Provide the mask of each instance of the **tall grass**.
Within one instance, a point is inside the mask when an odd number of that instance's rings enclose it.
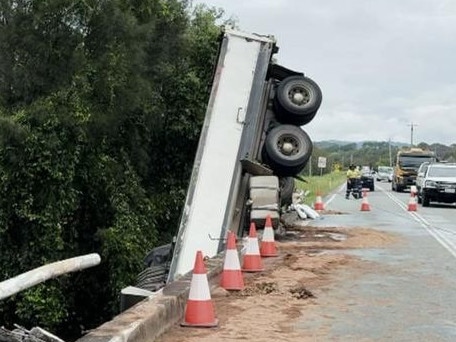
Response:
[[[315,201],[317,194],[323,197],[327,195],[346,182],[346,172],[340,171],[336,171],[331,173],[320,176],[319,175],[306,177],[303,177],[307,182],[296,180],[296,188],[305,192],[308,194],[303,198],[303,202],[311,206]]]

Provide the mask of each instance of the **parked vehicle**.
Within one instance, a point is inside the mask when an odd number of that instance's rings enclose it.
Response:
[[[402,192],[405,189],[417,184],[416,183],[416,178],[418,169],[423,162],[435,162],[436,160],[435,151],[425,150],[418,148],[410,148],[398,151],[392,179],[392,191]]]
[[[371,191],[373,191],[375,190],[374,179],[373,173],[370,171],[364,171],[361,175],[361,188],[367,188]]]
[[[379,166],[376,175],[376,180],[379,181],[383,181],[392,182],[393,174],[393,167],[385,166]]]
[[[430,206],[430,202],[452,203],[456,202],[456,163],[442,163],[436,162],[434,163],[425,163],[420,167],[417,179],[418,201],[420,203],[425,207]]]
[[[417,172],[416,183],[416,189],[418,194],[419,194],[424,182],[425,174],[427,173],[427,169],[430,163],[429,162],[425,162],[421,164]],[[418,195],[418,201],[420,202],[420,198]]]

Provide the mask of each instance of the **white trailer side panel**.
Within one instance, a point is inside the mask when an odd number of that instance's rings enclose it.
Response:
[[[189,188],[174,250],[168,282],[193,270],[197,250],[202,250],[204,256],[212,257],[218,253],[219,239],[225,235],[228,225],[224,219],[227,213],[231,187],[235,171],[239,164],[238,156],[244,125],[244,121],[254,78],[258,57],[262,44],[273,42],[264,37],[246,36],[235,34],[225,33],[209,102],[193,169]]]

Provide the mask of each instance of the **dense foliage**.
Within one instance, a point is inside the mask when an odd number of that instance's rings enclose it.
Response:
[[[16,323],[26,326],[39,325],[63,336],[76,335],[107,320],[117,311],[119,289],[132,283],[143,266],[142,261],[147,252],[158,244],[169,241],[175,231],[188,180],[208,97],[208,88],[218,44],[219,29],[215,24],[221,12],[201,7],[192,10],[184,0],[1,0],[0,8],[0,281],[47,263],[97,251],[102,257],[101,265],[85,271],[67,275],[34,287],[0,303],[0,322],[6,326]]]

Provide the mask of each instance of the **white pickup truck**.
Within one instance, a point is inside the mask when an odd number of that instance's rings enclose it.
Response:
[[[422,164],[418,170],[416,181],[416,184],[418,196],[418,202],[422,204],[425,207],[430,206],[430,202],[452,203],[456,202],[456,163],[447,163],[439,162],[429,163],[427,162]]]

